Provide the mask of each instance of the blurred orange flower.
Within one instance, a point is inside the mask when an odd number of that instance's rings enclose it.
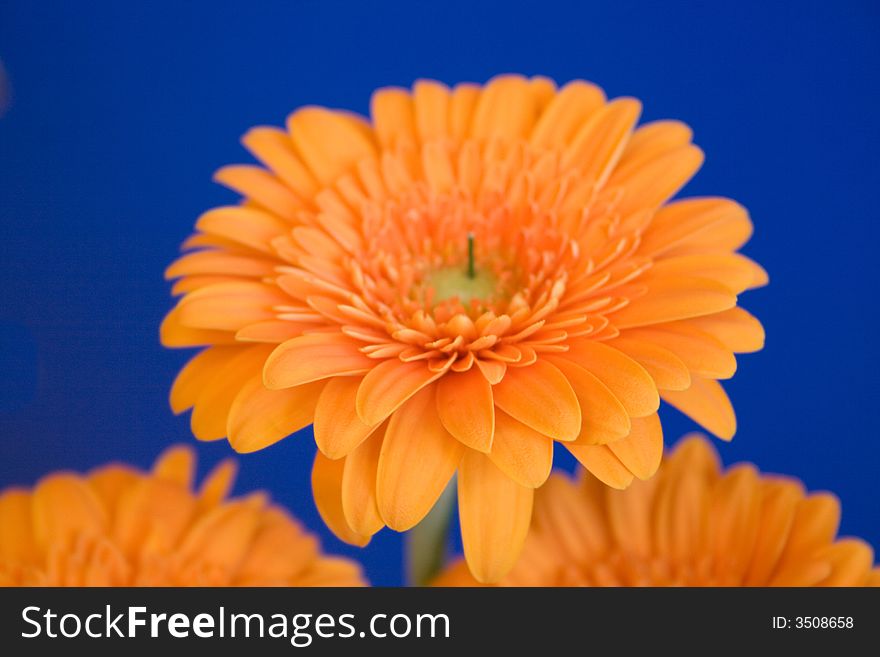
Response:
[[[735,433],[735,414],[718,380],[733,376],[735,353],[761,349],[765,337],[759,321],[737,306],[737,294],[767,282],[765,271],[736,251],[751,235],[752,225],[744,208],[725,198],[703,198],[667,203],[700,166],[703,158],[684,123],[663,120],[636,128],[641,104],[630,97],[608,102],[599,87],[577,80],[558,90],[550,80],[509,75],[496,78],[483,87],[419,81],[412,90],[386,89],[375,92],[370,122],[346,112],[307,106],[290,115],[286,131],[265,127],[250,130],[243,142],[264,165],[221,168],[216,179],[245,196],[242,205],[213,209],[199,218],[185,254],[166,272],[181,299],[162,324],[162,342],[171,347],[208,346],[180,372],[170,395],[176,413],[192,407],[192,430],[200,440],[227,438],[240,453],[261,449],[312,423],[318,448],[313,480],[316,500],[328,525],[343,539],[363,546],[383,526],[407,531],[424,517],[457,470],[462,532],[468,561],[481,580],[497,580],[512,566],[529,526],[533,492],[550,474],[554,441],[561,441],[598,479],[618,489],[654,474],[662,454],[662,434],[657,412],[661,397],[725,440]]]
[[[239,499],[225,500],[236,472],[233,462],[222,463],[205,479],[197,493],[193,493],[194,453],[186,447],[167,449],[149,474],[118,463],[104,466],[85,476],[60,471],[43,478],[32,491],[12,488],[0,493],[0,586],[360,586],[364,584],[359,566],[351,560],[321,555],[317,539],[307,533],[283,509],[269,505],[266,494],[254,493]]]
[[[625,491],[609,490],[588,474],[577,481],[557,472],[536,495],[534,520],[520,560],[500,584],[517,586],[880,586],[880,569],[872,568],[873,550],[860,539],[836,539],[840,514],[839,500],[829,493],[806,494],[802,484],[794,478],[760,474],[750,463],[721,470],[716,452],[708,441],[697,435],[683,439],[649,482],[637,482]],[[479,584],[460,560],[434,582],[441,586],[475,586]]]

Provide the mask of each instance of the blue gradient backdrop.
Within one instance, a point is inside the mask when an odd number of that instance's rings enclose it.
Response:
[[[236,199],[209,179],[219,165],[250,160],[237,140],[253,124],[282,124],[289,110],[309,102],[366,112],[371,89],[387,84],[408,85],[418,77],[482,81],[499,72],[543,73],[561,82],[581,76],[601,84],[610,95],[634,95],[644,101],[644,119],[678,118],[690,123],[708,161],[685,193],[730,195],[750,208],[757,232],[745,251],[768,268],[772,285],[744,296],[741,302],[764,322],[768,336],[765,352],[740,358],[740,370],[728,387],[739,415],[739,433],[730,445],[717,443],[725,461],[752,460],[764,470],[798,475],[813,489],[833,489],[843,501],[842,531],[880,545],[876,483],[880,438],[878,403],[877,263],[880,126],[875,112],[880,93],[880,5],[873,2],[556,2],[352,2],[326,1],[221,3],[6,2],[0,7],[0,56],[12,85],[12,104],[0,121],[0,486],[33,483],[42,473],[59,468],[85,469],[113,458],[144,465],[173,441],[190,442],[187,417],[174,417],[167,406],[168,387],[189,353],[160,348],[157,327],[172,301],[162,274],[201,211]],[[238,492],[264,487],[322,537],[328,549],[357,556],[377,585],[401,583],[401,537],[386,530],[364,551],[343,546],[320,524],[307,483],[315,444],[306,430],[262,452],[242,458]],[[664,412],[667,443],[695,427],[669,408]],[[203,470],[232,451],[222,442],[197,445]]]

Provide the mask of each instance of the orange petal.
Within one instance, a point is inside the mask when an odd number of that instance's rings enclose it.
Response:
[[[21,490],[9,489],[0,494],[0,562],[13,563],[37,563],[38,557],[32,525],[32,518],[31,493]]]
[[[98,497],[108,514],[111,524],[116,521],[118,502],[123,496],[125,491],[142,478],[143,473],[128,465],[110,464],[96,469],[89,474],[87,478],[89,485]]]
[[[300,255],[320,253],[322,258],[333,261],[337,261],[346,256],[346,251],[342,244],[321,228],[309,226],[297,226],[291,230],[292,242],[284,242],[282,238],[273,242],[282,256],[289,252],[293,260],[303,266],[303,260]]]
[[[727,395],[721,385],[716,381],[693,376],[691,387],[683,391],[662,391],[661,396],[668,403],[723,440],[730,440],[736,432],[736,419],[733,408]]]
[[[214,180],[235,191],[274,214],[287,219],[291,219],[304,207],[295,194],[272,174],[261,167],[249,165],[229,165],[221,168],[214,175]]]
[[[405,363],[392,358],[377,365],[365,376],[357,392],[356,403],[357,414],[364,423],[373,426],[379,424],[411,397],[431,382],[443,376],[445,371],[433,372],[424,361],[416,361]]]
[[[216,440],[227,436],[227,419],[231,405],[245,383],[259,375],[270,348],[262,345],[242,349],[221,368],[217,370],[214,377],[206,381],[195,403],[191,419],[191,427],[194,434],[199,440]]]
[[[626,468],[638,478],[644,480],[653,476],[660,464],[663,451],[663,440],[662,427],[657,413],[643,418],[633,418],[632,423],[632,430],[627,437],[609,443],[608,447]]]
[[[288,582],[306,569],[318,554],[317,542],[307,536],[287,514],[279,509],[271,509],[262,514],[260,526],[254,536],[250,547],[236,574],[235,586],[263,586]]]
[[[812,494],[800,501],[795,516],[784,553],[780,560],[781,569],[785,569],[787,565],[795,563],[806,555],[811,555],[817,550],[833,541],[837,533],[840,520],[840,504],[836,497],[828,493]]]
[[[193,328],[217,330],[236,331],[250,324],[272,320],[277,315],[272,307],[290,300],[278,288],[259,282],[242,280],[240,281],[211,284],[189,293],[178,304],[179,321],[184,325]]]
[[[726,311],[688,320],[689,324],[712,335],[734,353],[749,353],[757,351],[763,348],[765,340],[765,333],[763,327],[758,320],[742,308],[735,307]]]
[[[704,378],[723,379],[732,377],[736,370],[737,365],[735,357],[722,343],[711,335],[691,326],[688,321],[684,321],[631,330],[626,333],[634,338],[657,345],[669,351],[679,358],[691,372]]]
[[[429,387],[420,391],[394,413],[389,422],[379,458],[377,481],[378,507],[385,524],[397,531],[405,531],[416,525],[432,508],[457,468],[466,448],[446,431],[437,415],[434,387]]]
[[[658,389],[683,390],[689,387],[691,382],[689,370],[682,361],[671,351],[653,343],[631,337],[631,331],[626,331],[623,336],[607,341],[608,345],[622,352],[640,364],[651,376]]]
[[[477,358],[475,362],[478,368],[491,385],[497,385],[503,378],[507,370],[507,366],[505,362]]]
[[[592,84],[578,80],[565,85],[553,98],[542,114],[532,133],[530,140],[533,145],[539,148],[560,147],[568,142],[580,126],[584,124],[591,114],[598,110],[604,102],[605,96],[601,89]]]
[[[44,552],[52,546],[63,545],[77,535],[94,536],[101,536],[105,534],[108,520],[106,512],[97,496],[80,477],[69,474],[55,474],[41,480],[34,490],[32,498],[33,528],[35,543]]]
[[[274,255],[271,243],[273,239],[289,231],[289,225],[281,219],[271,214],[252,207],[230,206],[216,208],[205,212],[196,220],[196,228],[201,232],[224,239],[269,255]]]
[[[179,258],[166,270],[165,275],[167,279],[196,275],[234,275],[246,277],[262,278],[271,274],[274,269],[272,261],[266,258],[213,250],[206,250],[187,254]]]
[[[598,444],[621,438],[629,434],[631,427],[631,420],[625,408],[611,390],[594,375],[582,367],[563,358],[548,358],[567,378],[577,397],[581,409],[582,421],[578,442],[590,444]]]
[[[296,585],[304,587],[312,586],[319,587],[337,586],[342,587],[348,587],[366,585],[360,566],[348,558],[324,556],[320,559],[312,562],[308,570],[297,577]]]
[[[542,112],[546,108],[555,95],[557,90],[556,83],[550,78],[543,76],[534,76],[529,79],[530,91],[534,97],[537,111]]]
[[[832,566],[830,562],[815,557],[803,559],[775,572],[769,582],[767,586],[780,587],[811,587],[818,586],[821,581],[829,577],[832,572]]]
[[[326,185],[332,182],[361,159],[375,155],[375,147],[372,142],[352,118],[340,112],[336,112],[317,107],[306,107],[295,112],[288,118],[287,126],[297,151],[319,182]]]
[[[708,519],[709,523],[708,535],[710,539],[709,549],[714,558],[718,575],[725,578],[736,577],[736,582],[743,576],[751,560],[760,525],[761,495],[759,474],[751,464],[732,467],[714,487]]]
[[[413,98],[417,131],[420,139],[424,142],[446,136],[449,128],[449,113],[450,91],[445,85],[431,80],[418,80],[413,87]]]
[[[465,372],[459,373],[448,373],[437,382],[436,389],[437,411],[446,430],[465,445],[473,449],[486,453],[491,449],[495,427],[495,417],[493,395],[491,385],[477,368],[473,367]]]
[[[594,180],[598,186],[603,185],[621,156],[641,111],[641,104],[637,100],[630,98],[619,98],[612,101],[591,115],[590,119],[580,128],[563,155],[562,164],[563,168],[578,167],[584,179]]]
[[[195,275],[181,278],[174,283],[171,289],[172,296],[181,296],[212,285],[223,283],[233,283],[240,282],[242,279],[238,277],[218,275]]]
[[[181,543],[176,555],[185,564],[189,562],[204,564],[204,567],[221,569],[227,572],[234,571],[245,557],[259,526],[261,509],[257,508],[247,499],[232,501],[214,508],[198,520],[191,528]]]
[[[608,186],[613,188],[619,185],[624,191],[622,200],[614,207],[623,217],[641,209],[656,208],[673,196],[693,176],[703,163],[704,155],[698,147],[688,144],[671,150],[640,166],[620,170],[609,178]]]
[[[369,537],[384,527],[384,523],[379,513],[377,502],[377,469],[385,432],[379,430],[358,446],[346,457],[342,481],[342,506],[347,523],[356,533]]]
[[[183,347],[193,347],[210,345],[235,344],[235,337],[233,332],[216,330],[199,329],[186,326],[181,323],[179,306],[175,308],[167,314],[160,327],[160,341],[163,346],[174,348]]]
[[[687,125],[679,121],[665,120],[660,120],[641,125],[632,135],[622,156],[614,175],[625,179],[628,175],[668,152],[681,146],[689,144],[692,138],[692,131]]]
[[[603,493],[607,512],[608,524],[617,542],[617,551],[650,562],[654,545],[652,528],[656,519],[655,496],[656,482],[637,482],[625,491],[608,490]]]
[[[268,167],[296,193],[301,199],[310,199],[318,192],[318,185],[314,178],[305,165],[296,154],[293,143],[285,131],[272,127],[256,127],[248,131],[242,139],[243,145]]]
[[[726,310],[736,305],[736,296],[723,285],[715,281],[702,278],[674,275],[652,277],[646,274],[638,282],[647,288],[647,292],[641,297],[631,300],[629,304],[611,314],[609,318],[614,326],[620,330],[712,314]]]
[[[598,557],[604,554],[608,548],[610,541],[605,513],[604,496],[587,494],[566,475],[557,472],[552,475],[536,495],[534,513],[532,523],[533,531],[547,537],[552,537],[561,553],[568,560],[575,561],[592,556]],[[601,487],[592,476],[588,478]]]
[[[264,382],[267,388],[278,389],[291,387],[335,376],[351,376],[365,373],[375,366],[375,361],[359,351],[357,343],[341,333],[315,333],[296,337],[281,344],[273,351],[266,361],[264,372]]]
[[[197,503],[190,492],[175,483],[154,478],[144,477],[124,490],[118,501],[118,510],[112,528],[114,541],[128,557],[135,558],[144,553],[166,552],[177,546],[185,532],[192,524]]]
[[[474,109],[481,95],[481,88],[477,85],[469,83],[463,83],[455,86],[452,92],[450,103],[450,135],[457,140],[462,140],[466,138],[470,129]]]
[[[484,87],[474,113],[471,136],[481,139],[496,137],[514,139],[525,137],[531,129],[535,119],[536,108],[527,79],[518,75],[502,75],[492,79]]]
[[[269,390],[264,387],[262,377],[258,375],[243,385],[233,402],[229,411],[227,423],[227,435],[231,446],[239,453],[249,453],[263,449],[307,426],[312,423],[319,396],[324,386],[323,382],[316,382],[282,390]]]
[[[496,428],[495,437],[489,457],[496,466],[520,485],[536,489],[545,482],[550,473],[553,457],[553,440],[514,419],[499,409],[496,416]]]
[[[240,329],[235,334],[235,339],[240,342],[261,342],[275,344],[279,344],[295,337],[302,335],[308,324],[286,320],[271,320],[250,324]]]
[[[519,485],[495,466],[488,457],[475,451],[469,450],[462,461],[458,480],[459,514],[464,551],[469,568],[477,580],[484,583],[496,582],[506,575],[516,562],[527,534],[531,518],[533,501],[533,489]]]
[[[659,406],[659,395],[653,379],[643,367],[620,351],[601,343],[590,340],[581,340],[570,343],[570,349],[564,357],[590,372],[606,386],[621,403],[631,417],[642,417],[655,413]]]
[[[579,462],[597,478],[607,485],[617,489],[625,489],[632,483],[633,474],[614,454],[607,445],[583,445],[570,443],[564,445]]]
[[[181,251],[188,251],[201,248],[236,250],[245,250],[242,244],[236,242],[230,239],[206,233],[197,232],[185,239],[181,246]]]
[[[170,406],[175,414],[180,413],[193,406],[204,388],[216,377],[220,369],[235,356],[243,351],[243,347],[212,347],[202,351],[188,362],[181,370],[174,381],[170,393]]]
[[[745,586],[758,586],[767,584],[775,570],[788,539],[798,504],[804,498],[802,487],[793,481],[775,480],[765,478],[762,482],[761,517],[759,530],[751,565],[744,581]]]
[[[855,586],[863,586],[871,570],[874,558],[873,549],[864,541],[857,539],[842,539],[820,551],[818,556],[829,562],[832,568],[831,574],[821,582],[820,586],[832,587]]]
[[[694,243],[714,239],[719,247],[722,243],[727,247],[719,250],[734,251],[747,241],[752,233],[752,225],[747,212],[743,207],[730,199],[720,198],[693,198],[670,203],[659,209],[643,234],[639,252],[648,255],[659,255]]]
[[[392,150],[402,145],[412,145],[416,143],[413,104],[412,98],[406,90],[397,88],[385,88],[375,91],[371,100],[371,115],[378,142],[386,149]]]
[[[176,483],[187,489],[192,488],[195,472],[195,452],[187,445],[177,445],[164,450],[157,459],[152,470],[154,476],[158,478]]]
[[[315,410],[314,423],[314,436],[319,449],[327,456],[332,459],[344,457],[366,439],[376,427],[365,424],[359,417],[356,411],[356,398],[362,379],[354,377],[337,377],[329,380],[321,393]]]
[[[672,274],[699,277],[718,281],[735,294],[739,294],[745,290],[766,285],[769,280],[767,273],[761,266],[743,255],[735,253],[689,254],[659,259],[654,262],[651,271],[655,274]]]
[[[348,524],[345,518],[342,502],[342,482],[344,474],[345,459],[331,460],[318,451],[315,458],[312,471],[312,487],[316,506],[321,517],[325,523],[337,537],[344,542],[362,547],[368,544],[371,537],[356,533]]]
[[[700,433],[690,433],[679,440],[665,462],[664,469],[670,478],[674,478],[675,473],[692,472],[704,479],[714,481],[719,475],[721,468],[721,463],[719,455],[710,440]]]
[[[198,495],[202,506],[210,508],[218,504],[228,496],[232,489],[237,471],[237,464],[235,460],[231,459],[226,459],[216,466],[205,478],[201,485]]]
[[[709,491],[715,480],[701,476],[701,472],[684,469],[673,475],[667,471],[645,483],[650,486],[656,482],[653,506],[652,521],[656,554],[666,555],[680,562],[694,560],[706,552],[706,528],[709,509]]]
[[[515,419],[543,434],[557,440],[573,440],[578,436],[581,426],[581,411],[575,391],[561,371],[546,360],[538,360],[531,366],[520,368],[509,368],[501,382],[493,388],[494,399],[497,406]]]
[[[449,192],[456,184],[455,174],[449,149],[440,142],[432,142],[424,146],[422,150],[422,161],[425,178],[431,190],[437,194],[444,194]]]

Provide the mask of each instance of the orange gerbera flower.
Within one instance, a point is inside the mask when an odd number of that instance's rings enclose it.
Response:
[[[666,203],[700,166],[703,157],[685,124],[664,120],[635,129],[641,105],[629,97],[607,102],[600,88],[575,80],[558,91],[548,79],[501,76],[484,87],[419,81],[412,90],[382,89],[373,96],[371,123],[349,113],[308,106],[291,114],[287,131],[256,127],[243,142],[268,169],[240,165],[221,169],[216,178],[246,196],[243,205],[210,210],[199,219],[187,253],[167,270],[182,298],[164,321],[161,340],[170,347],[208,346],[182,370],[170,394],[175,412],[193,407],[192,430],[199,439],[227,439],[241,453],[260,449],[311,423],[319,449],[314,471],[314,493],[325,520],[342,539],[362,545],[384,525],[407,531],[428,512],[457,469],[462,529],[468,560],[483,580],[499,578],[514,562],[529,524],[533,490],[549,476],[554,441],[561,441],[597,478],[619,489],[654,472],[661,458],[662,438],[657,412],[661,397],[724,439],[735,433],[734,411],[717,380],[732,376],[737,365],[732,353],[759,350],[765,338],[759,322],[736,306],[738,293],[766,282],[764,270],[736,252],[753,230],[745,209],[730,200],[713,197]]]
[[[760,474],[752,464],[740,464],[722,472],[717,453],[705,438],[695,435],[683,439],[650,481],[634,483],[627,491],[612,491],[587,474],[577,481],[557,472],[536,495],[534,519],[521,558],[500,584],[513,586],[880,586],[880,569],[872,569],[873,549],[860,539],[836,539],[841,508],[836,497],[828,493],[806,494],[802,484],[793,478]],[[443,573],[434,583],[441,586],[479,586],[462,560]]]
[[[32,491],[12,488],[0,493],[0,586],[360,586],[364,584],[359,566],[351,560],[321,555],[317,539],[309,534],[282,509],[269,505],[266,494],[254,493],[239,499],[225,500],[233,481],[236,466],[230,460],[221,464],[207,477],[197,493],[193,493],[194,453],[186,447],[174,447],[162,454],[149,474],[117,463],[105,466],[86,476],[63,472],[44,477]]]

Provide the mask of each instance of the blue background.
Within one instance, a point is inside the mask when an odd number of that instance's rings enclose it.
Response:
[[[875,482],[879,453],[877,283],[880,63],[880,6],[875,2],[555,2],[336,2],[312,0],[278,3],[5,2],[0,10],[0,53],[13,89],[12,103],[0,122],[0,363],[0,485],[29,484],[53,468],[86,469],[115,457],[146,466],[171,441],[192,442],[186,416],[174,418],[167,406],[168,387],[189,353],[160,348],[157,327],[172,303],[162,273],[202,210],[236,200],[209,178],[224,163],[249,161],[237,139],[253,124],[282,124],[290,109],[313,102],[365,112],[372,88],[389,84],[408,85],[416,78],[483,81],[499,72],[543,73],[561,82],[580,77],[596,81],[611,95],[634,95],[644,101],[644,119],[675,117],[690,123],[708,161],[685,193],[730,195],[750,208],[757,233],[745,250],[770,270],[771,286],[744,296],[741,302],[764,322],[768,336],[765,352],[740,358],[740,370],[728,387],[739,416],[740,432],[730,445],[716,441],[725,461],[752,460],[764,470],[798,475],[813,489],[833,489],[844,503],[842,531],[880,545]],[[307,431],[241,460],[238,492],[264,487],[321,535],[329,550],[355,555],[377,585],[401,582],[401,536],[385,530],[364,551],[343,546],[323,528],[314,509],[308,483],[314,444]],[[232,451],[222,442],[198,445],[203,470]],[[668,442],[694,426],[668,408],[664,415]]]

